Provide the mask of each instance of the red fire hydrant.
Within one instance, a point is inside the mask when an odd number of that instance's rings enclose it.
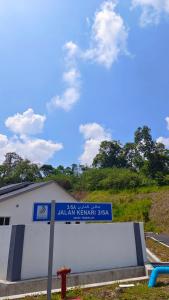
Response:
[[[66,279],[67,273],[68,275],[71,271],[71,269],[69,268],[64,267],[62,268],[61,269],[57,271],[57,276],[61,276],[61,299],[62,299],[64,300],[66,296]]]

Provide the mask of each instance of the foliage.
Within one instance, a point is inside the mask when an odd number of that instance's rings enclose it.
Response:
[[[39,168],[36,164],[30,162],[29,160],[25,159],[25,160],[15,153],[8,153],[5,155],[5,159],[4,164],[0,165],[0,185],[2,186],[8,184],[17,183],[27,181],[35,181],[42,178],[41,175]]]
[[[115,203],[113,206],[114,221],[124,221],[122,222],[129,221],[141,221],[146,223],[150,221],[149,217],[149,213],[151,206],[151,200],[147,199],[140,199],[142,200],[132,201],[128,203],[127,202],[123,203]]]
[[[55,181],[61,186],[65,189],[68,190],[72,190],[73,186],[73,184],[72,177],[70,176],[68,176],[64,174],[58,174],[56,175],[52,175],[48,177],[47,176],[44,180],[46,181],[53,180]]]
[[[152,197],[141,193],[142,189],[139,189],[135,191],[127,190],[116,193],[113,191],[93,191],[88,193],[82,201],[89,202],[103,202],[103,203],[107,202],[112,203],[113,209],[113,221],[116,222],[139,221],[144,222],[145,230],[148,231],[152,231],[159,232],[156,223],[151,218],[150,214],[153,202]]]
[[[96,156],[93,161],[93,167],[100,168],[111,168],[115,167],[120,168],[125,168],[132,169],[138,172],[142,173],[149,178],[156,179],[158,184],[165,184],[165,175],[169,173],[169,151],[162,143],[158,143],[152,139],[151,130],[148,126],[144,126],[138,128],[135,132],[134,139],[134,143],[128,142],[123,146],[120,142],[114,141],[103,141],[100,146],[99,152]]]
[[[54,174],[55,169],[54,168],[53,166],[48,164],[45,164],[41,166],[40,169],[41,172],[43,177],[46,177],[51,175]]]
[[[117,141],[103,141],[100,146],[99,152],[96,156],[93,161],[93,166],[95,167],[108,168],[113,167],[117,167],[122,168],[126,166],[126,161],[123,150],[122,145]]]
[[[110,189],[116,191],[127,189],[136,189],[140,187],[159,186],[169,185],[169,151],[164,145],[153,140],[150,128],[144,126],[137,129],[134,135],[134,142],[128,142],[123,145],[118,141],[104,141],[101,143],[99,151],[93,161],[93,165],[90,167],[74,164],[70,166],[65,167],[61,165],[54,167],[48,163],[41,166],[22,158],[17,153],[7,153],[4,161],[0,166],[0,185],[2,186],[8,184],[26,181],[49,180],[55,180],[67,190],[77,191],[82,191],[105,190]]]
[[[154,183],[149,179],[147,178],[143,175],[129,169],[115,168],[109,168],[99,169],[91,168],[86,171],[81,175],[80,180],[79,188],[82,190],[91,190],[89,191],[100,189],[104,190],[109,189],[119,190],[124,189],[134,189],[138,187],[151,185]]]

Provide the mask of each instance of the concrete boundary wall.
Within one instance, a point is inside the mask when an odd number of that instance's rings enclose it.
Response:
[[[136,251],[137,261],[137,265],[140,266],[144,265],[144,258],[143,253],[142,242],[141,238],[140,225],[139,223],[134,223],[134,229],[135,241]]]
[[[55,275],[57,270],[61,267],[65,266],[70,267],[73,273],[79,273],[120,268],[143,266],[146,259],[146,252],[144,238],[143,223],[138,223],[126,222],[127,223],[93,224],[55,224],[55,231],[54,253],[53,270],[53,275]],[[49,232],[50,226],[46,224],[35,224],[31,225],[20,225],[4,227],[7,231],[12,232],[11,236],[6,243],[6,250],[9,246],[8,254],[6,260],[6,273],[0,274],[0,279],[7,279],[10,281],[25,280],[33,278],[46,277],[48,268]],[[0,232],[0,243],[1,241],[1,230]]]
[[[25,225],[16,225],[12,226],[12,227],[10,243],[9,254],[8,260],[7,279],[9,281],[13,281],[20,280],[21,278],[22,258],[23,251],[24,233],[25,229]]]
[[[0,229],[0,279],[6,280],[7,276],[8,261],[10,245],[11,235],[11,226],[1,226]]]
[[[100,286],[109,285],[113,284],[116,281],[120,282],[122,280],[127,280],[131,281],[131,278],[137,280],[138,280],[138,277],[142,280],[145,275],[145,267],[130,267],[126,268],[114,269],[106,271],[101,271],[85,273],[72,274],[68,275],[67,280],[67,285],[69,288],[76,287],[80,287],[84,288],[88,286],[92,287],[96,285]],[[5,300],[11,295],[13,299],[17,298],[16,294],[22,299],[26,297],[25,293],[33,293],[35,297],[37,295],[34,293],[46,294],[47,278],[41,278],[37,279],[32,279],[23,281],[11,282],[0,282],[0,298],[5,296]],[[52,288],[53,292],[59,291],[61,286],[61,281],[59,277],[53,276],[52,281]],[[147,278],[144,277],[144,281]],[[33,296],[29,294],[28,296]]]

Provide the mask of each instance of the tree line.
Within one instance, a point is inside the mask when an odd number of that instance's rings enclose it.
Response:
[[[71,190],[80,190],[113,189],[117,190],[127,188],[134,188],[142,186],[155,185],[165,185],[169,184],[169,151],[164,145],[153,140],[150,127],[144,126],[137,129],[134,134],[134,141],[123,144],[119,141],[112,140],[110,141],[103,141],[100,146],[99,152],[93,160],[92,166],[88,166],[73,164],[67,168],[61,165],[54,167],[49,164],[40,165],[33,163],[27,159],[23,159],[17,154],[12,152],[5,155],[5,160],[0,166],[0,186],[27,181],[35,182],[45,180],[55,180],[66,189]]]

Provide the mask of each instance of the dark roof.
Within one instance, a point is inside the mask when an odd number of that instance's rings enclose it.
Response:
[[[7,185],[0,188],[0,195],[2,195],[6,194],[10,192],[13,192],[14,191],[30,185],[33,183],[29,182],[23,182],[25,183],[20,183]]]
[[[37,183],[27,182],[15,184],[11,184],[0,188],[0,201],[2,201],[14,196],[18,194],[19,194],[36,189],[40,187],[51,183],[55,181],[49,181],[47,182],[41,182]]]

